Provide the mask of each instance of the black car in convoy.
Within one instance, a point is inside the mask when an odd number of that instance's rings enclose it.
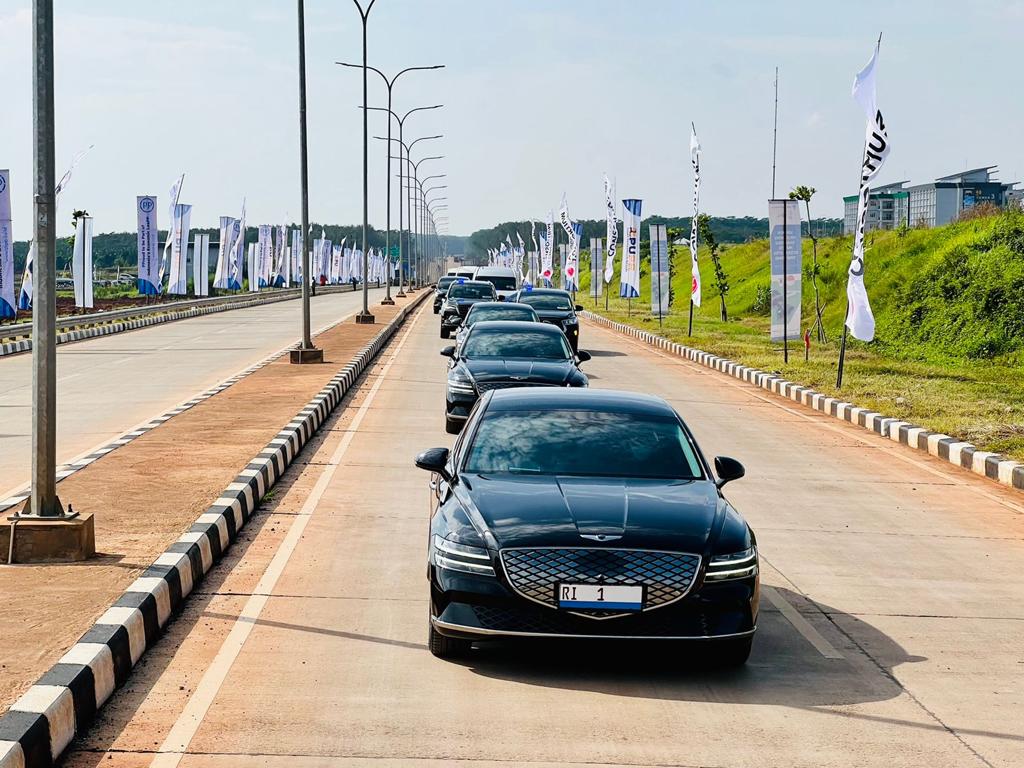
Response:
[[[447,275],[439,278],[434,290],[433,305],[433,310],[434,314],[438,314],[445,299],[447,291],[451,284],[459,278],[453,275]]]
[[[572,346],[573,350],[577,350],[579,346],[579,323],[576,312],[584,310],[582,306],[573,303],[572,295],[567,291],[557,289],[539,288],[524,288],[507,298],[510,301],[528,304],[537,311],[541,321],[555,325],[562,329]]]
[[[661,398],[627,392],[541,388],[488,393],[481,398],[453,449],[433,448],[417,456],[416,465],[433,473],[437,505],[430,521],[428,564],[430,603],[429,647],[440,658],[466,653],[474,641],[506,637],[605,638],[701,641],[722,664],[741,665],[747,660],[756,626],[759,600],[758,556],[754,531],[722,495],[722,485],[745,474],[742,465],[732,458],[716,457],[713,470],[679,415]]]
[[[543,323],[524,323],[516,321],[475,323],[458,349],[452,345],[442,350],[441,354],[452,359],[447,378],[445,419],[447,433],[458,433],[480,395],[491,390],[526,387],[587,387],[589,381],[577,365],[590,359],[589,353],[582,351],[575,353],[571,350],[565,337],[559,330]]]
[[[454,282],[450,284],[440,311],[441,316],[440,337],[447,339],[450,335],[465,318],[470,307],[478,301],[497,301],[497,293],[492,283],[483,281],[475,281],[457,278]]]
[[[456,336],[456,348],[460,347],[468,334],[469,330],[475,323],[483,321],[499,321],[540,322],[537,312],[529,305],[504,301],[496,302],[479,302],[473,305],[469,310],[464,321],[460,324]]]

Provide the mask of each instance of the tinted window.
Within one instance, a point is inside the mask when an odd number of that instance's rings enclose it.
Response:
[[[486,474],[509,473],[644,478],[695,479],[704,477],[695,451],[679,423],[673,419],[642,414],[580,410],[493,412],[485,414],[477,430],[465,464],[466,471]]]
[[[529,304],[537,309],[567,311],[573,308],[570,299],[567,295],[549,294],[535,294],[528,292],[523,292],[519,297],[518,302]]]
[[[456,278],[452,276],[441,277],[438,281],[437,288],[443,292],[453,283]]]
[[[521,307],[480,307],[478,305],[469,311],[466,321],[467,326],[480,321],[497,321],[501,320],[524,321],[533,321],[535,315],[532,310]]]
[[[462,351],[462,356],[472,358],[522,358],[560,360],[568,360],[571,356],[566,340],[561,334],[537,332],[513,332],[503,331],[479,330],[468,336]]]
[[[479,279],[492,283],[497,290],[515,291],[517,287],[517,281],[515,277],[501,276],[481,276]]]
[[[471,298],[478,299],[494,297],[494,288],[489,284],[482,285],[478,284],[460,283],[453,283],[450,287],[448,293],[448,297],[461,298]]]

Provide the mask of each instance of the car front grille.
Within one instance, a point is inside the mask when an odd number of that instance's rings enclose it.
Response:
[[[502,549],[500,555],[509,583],[522,596],[546,606],[557,608],[557,586],[561,583],[574,583],[616,585],[643,585],[645,589],[644,610],[654,609],[677,601],[688,593],[699,569],[701,557],[695,554],[644,550],[579,548],[534,548],[530,549]],[[622,612],[581,610],[575,612],[593,618],[605,618]]]
[[[476,384],[478,392],[482,393],[487,391],[501,389],[523,387],[554,386],[554,385],[536,382],[505,380],[498,381],[478,382]]]

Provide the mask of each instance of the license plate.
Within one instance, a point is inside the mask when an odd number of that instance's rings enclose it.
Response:
[[[643,598],[643,586],[574,584],[564,583],[558,586],[558,603],[560,608],[593,609],[637,611],[642,610]]]

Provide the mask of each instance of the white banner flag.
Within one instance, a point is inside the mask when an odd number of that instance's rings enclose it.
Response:
[[[168,212],[170,224],[158,272],[158,289],[162,293],[164,280],[167,276],[171,261],[174,242],[179,239],[176,227],[179,222],[178,213],[178,207],[181,188],[185,173],[181,175],[172,186],[169,194],[170,202]]]
[[[855,338],[868,342],[874,338],[875,322],[864,284],[864,236],[871,181],[879,172],[891,149],[882,114],[877,105],[876,90],[876,69],[880,46],[880,39],[869,62],[856,76],[853,88],[853,97],[861,106],[867,118],[864,157],[862,164],[858,204],[857,227],[852,258],[848,273],[848,309],[846,325]]]
[[[247,248],[247,269],[249,280],[249,292],[257,292],[259,289],[259,273],[257,269],[257,243],[250,242]]]
[[[640,234],[642,201],[638,199],[623,199],[623,251],[620,275],[620,297],[631,298],[638,298],[640,294]]]
[[[12,217],[10,198],[10,173],[8,169],[0,170],[0,319],[15,317],[14,262],[13,248]]]
[[[241,217],[232,224],[233,237],[230,256],[231,260],[228,289],[233,290],[241,290],[243,282],[243,269],[245,253],[246,219],[246,203],[243,197]]]
[[[571,219],[568,210],[566,197],[563,193],[559,214],[559,222],[562,228],[566,233],[571,251],[576,238]]]
[[[670,281],[668,247],[667,229],[665,225],[653,225],[649,225],[650,241],[651,276],[651,312],[660,316],[668,314],[670,307]]]
[[[603,262],[605,257],[604,248],[604,242],[602,238],[590,238],[590,269],[591,277],[589,291],[589,297],[596,299],[602,295],[604,280],[602,280]]]
[[[94,307],[93,294],[93,256],[92,252],[93,224],[92,217],[82,216],[77,219],[75,237],[72,258],[72,274],[74,281],[75,307],[90,309]]]
[[[575,293],[578,289],[578,278],[579,244],[582,237],[582,225],[577,222],[571,223],[572,237],[564,265],[563,272],[564,277],[563,284],[564,289]]]
[[[301,227],[292,231],[291,257],[292,265],[292,281],[301,285],[303,278],[302,239]]]
[[[545,234],[541,236],[541,276],[544,284],[550,286],[554,275],[553,261],[554,241],[554,212],[550,210],[547,218]]]
[[[230,242],[233,238],[232,224],[235,220],[231,217],[221,216],[220,219],[217,261],[215,271],[213,287],[220,289],[228,289],[228,277],[230,269],[229,260]]]
[[[137,286],[139,295],[154,295],[159,294],[158,228],[156,206],[158,199],[154,196],[137,196]]]
[[[617,243],[617,218],[615,213],[614,192],[614,187],[605,174],[604,181],[606,200],[606,237],[607,243],[605,253],[604,280],[606,284],[613,280],[615,259]]]
[[[180,204],[175,207],[173,219],[173,238],[171,250],[167,294],[172,295],[186,295],[188,274],[187,265],[187,258],[190,229],[190,218],[192,205]]]
[[[204,297],[209,295],[209,252],[210,236],[206,234],[196,234],[193,246],[193,274],[194,292],[197,297]]]
[[[691,124],[690,152],[694,175],[694,205],[689,246],[691,255],[691,301],[698,308],[701,304],[701,280],[697,255],[698,251],[698,229],[700,174],[700,158],[701,148],[695,131],[695,127]]]
[[[255,271],[257,282],[257,288],[261,290],[268,287],[267,277],[269,270],[269,262],[272,256],[270,239],[271,237],[271,227],[268,225],[259,225],[258,230],[255,263]]]

